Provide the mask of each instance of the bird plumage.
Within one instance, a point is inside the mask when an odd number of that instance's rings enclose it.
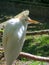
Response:
[[[18,57],[20,52],[22,49],[24,42],[26,32],[27,26],[28,25],[26,21],[27,21],[29,13],[29,11],[27,10],[23,12],[11,19],[7,21],[7,24],[4,31],[3,36],[3,43],[5,54],[4,52],[7,64],[8,65],[12,65],[13,61]]]

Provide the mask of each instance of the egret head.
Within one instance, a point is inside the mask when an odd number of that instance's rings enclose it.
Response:
[[[26,10],[22,12],[15,16],[15,18],[19,18],[20,20],[24,20],[28,23],[38,24],[39,22],[36,21],[31,19],[29,16],[29,10]]]

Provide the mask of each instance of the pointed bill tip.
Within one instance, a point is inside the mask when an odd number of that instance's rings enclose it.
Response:
[[[32,19],[28,17],[28,22],[31,23],[35,24],[39,24],[39,22],[35,20],[32,20]]]

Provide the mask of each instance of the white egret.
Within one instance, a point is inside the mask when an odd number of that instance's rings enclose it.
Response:
[[[25,36],[28,23],[28,21],[30,21],[35,22],[33,21],[28,17],[29,13],[29,11],[27,10],[25,11],[24,11],[19,14],[13,18],[7,21],[6,20],[7,24],[4,30],[3,37],[3,44],[5,53],[3,54],[5,54],[5,58],[7,63],[7,65],[12,65],[13,61],[18,57],[20,52],[22,49],[24,42],[24,40]]]

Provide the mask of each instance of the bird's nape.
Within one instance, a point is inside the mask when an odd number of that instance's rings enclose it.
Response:
[[[17,17],[22,18],[24,16],[28,16],[29,14],[29,10],[26,10],[22,12],[15,16],[14,18],[19,18]]]

